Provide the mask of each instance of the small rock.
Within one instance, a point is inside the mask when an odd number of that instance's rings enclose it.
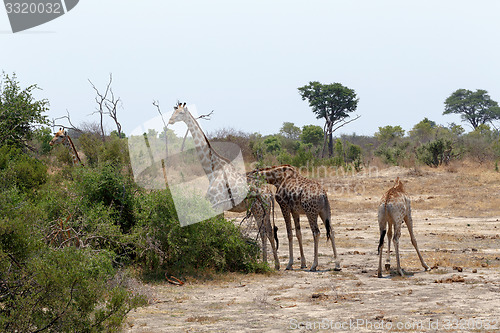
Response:
[[[455,266],[454,265],[453,270],[457,270],[458,272],[462,272],[463,270],[463,268],[459,266]]]
[[[477,269],[473,269],[472,272],[473,273],[477,273]]]
[[[368,273],[368,271],[366,270],[362,270],[361,273]]]
[[[486,263],[482,263],[481,266],[484,267],[488,267],[488,264]]]

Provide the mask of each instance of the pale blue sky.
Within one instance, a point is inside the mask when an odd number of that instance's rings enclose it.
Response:
[[[406,131],[425,116],[441,124],[461,121],[457,116],[442,116],[444,100],[456,89],[486,89],[494,100],[500,101],[500,64],[499,60],[500,0],[466,1],[340,1],[334,0],[288,1],[185,1],[82,0],[72,11],[53,21],[25,32],[12,34],[5,10],[0,9],[0,69],[9,74],[15,71],[22,85],[36,83],[43,89],[36,96],[49,99],[51,104],[50,117],[63,116],[67,108],[75,122],[98,120],[96,116],[87,116],[95,110],[94,93],[87,78],[103,90],[112,72],[114,93],[123,100],[119,116],[126,133],[158,114],[151,101],[159,100],[164,111],[170,111],[177,99],[196,105],[200,114],[215,110],[211,121],[201,123],[206,131],[229,127],[249,132],[276,133],[285,120],[300,126],[308,124],[322,125],[299,95],[297,89],[311,81],[326,83],[339,82],[356,91],[360,100],[357,112],[362,117],[342,129],[343,133],[373,134],[381,125],[402,125]]]

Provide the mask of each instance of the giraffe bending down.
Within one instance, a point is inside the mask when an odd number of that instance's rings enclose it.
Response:
[[[70,137],[64,129],[60,128],[58,132],[55,133],[53,138],[48,145],[53,146],[62,143],[64,146],[68,148],[73,160],[73,165],[84,165],[81,160],[73,143]]]
[[[410,235],[411,241],[425,270],[429,270],[429,266],[425,262],[418,248],[416,240],[413,231],[413,223],[411,215],[410,199],[404,190],[402,183],[397,176],[395,185],[386,192],[382,198],[378,210],[378,219],[380,231],[380,239],[378,249],[379,258],[378,277],[382,277],[382,257],[384,238],[387,232],[388,246],[385,268],[389,271],[390,267],[390,247],[391,237],[393,237],[396,255],[397,271],[401,276],[405,276],[400,266],[399,243],[401,232],[402,223],[405,222],[407,226]]]
[[[276,227],[271,227],[270,215],[273,199],[270,190],[260,186],[244,174],[240,173],[231,162],[220,155],[214,150],[198,123],[188,110],[185,103],[180,103],[174,107],[175,111],[171,117],[168,124],[171,125],[181,121],[186,124],[192,136],[197,154],[203,169],[209,180],[209,188],[207,192],[207,198],[211,203],[213,207],[232,212],[250,212],[256,220],[263,243],[263,259],[267,262],[267,257],[265,245],[267,237],[271,245],[275,262],[275,269],[279,270],[279,259],[277,253],[277,236]]]
[[[340,266],[335,245],[334,232],[331,226],[331,212],[327,194],[324,188],[317,182],[301,176],[295,168],[289,165],[283,165],[269,168],[259,169],[252,172],[254,176],[259,175],[263,176],[266,181],[276,187],[276,200],[280,206],[286,225],[289,244],[289,262],[286,268],[287,270],[292,269],[293,263],[293,237],[290,214],[294,220],[296,236],[299,244],[301,259],[301,268],[306,268],[306,261],[304,255],[302,243],[302,237],[299,219],[300,214],[306,214],[310,225],[314,240],[314,260],[310,269],[312,271],[316,270],[318,263],[318,247],[320,231],[318,227],[317,220],[319,215],[324,223],[327,235],[327,239],[330,239],[334,255],[335,265],[335,270],[340,271]]]

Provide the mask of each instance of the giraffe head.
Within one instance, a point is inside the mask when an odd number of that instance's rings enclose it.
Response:
[[[174,112],[170,119],[168,124],[171,125],[175,124],[176,122],[185,121],[185,119],[189,116],[187,106],[186,108],[186,103],[178,103],[178,105],[174,107]]]
[[[64,129],[60,128],[58,132],[55,133],[53,138],[50,142],[49,145],[52,146],[62,143],[66,140],[67,136],[67,132]]]

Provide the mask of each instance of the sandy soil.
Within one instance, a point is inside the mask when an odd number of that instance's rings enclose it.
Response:
[[[500,174],[479,168],[459,166],[440,169],[411,170],[397,167],[364,174],[319,178],[328,190],[332,208],[333,225],[343,270],[335,273],[332,251],[325,239],[323,226],[319,255],[319,272],[300,270],[297,241],[294,237],[295,262],[293,271],[283,271],[288,261],[288,244],[281,212],[277,209],[277,224],[279,228],[281,270],[267,275],[224,274],[211,280],[198,281],[190,279],[182,286],[164,284],[143,286],[150,296],[151,304],[130,313],[123,332],[275,332],[292,331],[305,332],[338,331],[384,332],[391,331],[447,332],[500,332]],[[384,273],[384,278],[376,278],[378,259],[376,251],[379,235],[376,211],[378,200],[397,175],[402,178],[412,199],[414,227],[419,247],[431,271],[424,271],[412,246],[405,228],[400,242],[402,266],[406,274],[404,278],[397,276],[394,271]],[[304,215],[302,226],[307,265],[312,263],[312,237]],[[391,254],[391,265],[395,268],[395,253]]]

